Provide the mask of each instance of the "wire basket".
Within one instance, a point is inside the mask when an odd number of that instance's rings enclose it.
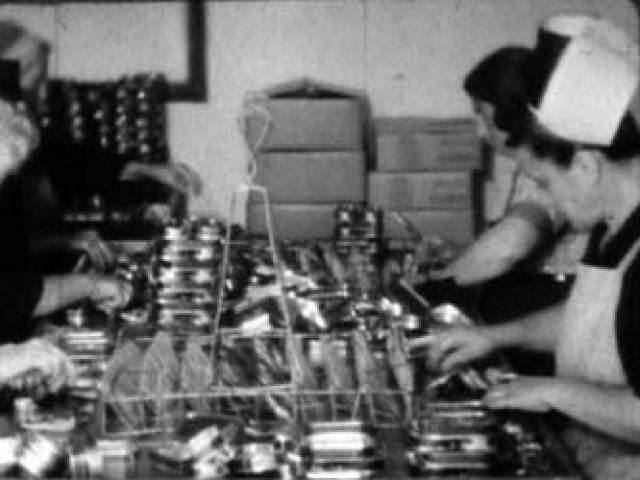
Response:
[[[169,435],[178,429],[185,420],[194,416],[229,416],[262,423],[300,423],[335,420],[359,420],[379,426],[399,425],[412,417],[412,390],[400,386],[389,354],[380,344],[363,353],[355,351],[355,344],[363,345],[364,333],[338,334],[292,334],[291,338],[272,332],[251,337],[221,330],[222,342],[218,347],[219,356],[208,355],[212,340],[209,336],[174,339],[174,351],[180,365],[150,374],[142,368],[145,360],[131,361],[120,375],[131,380],[130,395],[103,393],[101,401],[100,427],[103,434],[120,436]],[[201,348],[203,362],[195,369],[189,363],[193,357],[191,351],[197,347]],[[201,375],[188,375],[189,369],[200,371]],[[146,339],[147,349],[151,349],[154,340]],[[144,350],[140,358],[147,356]]]

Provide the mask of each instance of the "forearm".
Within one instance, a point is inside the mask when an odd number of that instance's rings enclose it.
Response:
[[[494,226],[486,231],[464,252],[453,263],[449,268],[457,284],[462,285],[470,285],[480,283],[497,277],[509,271],[515,264],[528,256],[535,248],[542,239],[543,233],[533,224],[529,220],[516,215],[509,215]]]
[[[630,388],[608,386],[566,379],[557,379],[549,397],[549,401],[552,408],[572,418],[597,430],[617,438],[640,444],[640,399],[634,395]]]
[[[66,307],[86,298],[90,298],[93,294],[96,288],[96,279],[89,275],[73,274],[66,275],[53,275],[44,278],[42,295],[33,312],[33,316],[43,316],[54,312],[62,308]]]
[[[564,307],[564,303],[562,303],[539,311],[522,318],[518,320],[494,326],[486,327],[494,342],[497,348],[511,348],[515,347],[525,349],[553,353],[555,349],[563,314]]]

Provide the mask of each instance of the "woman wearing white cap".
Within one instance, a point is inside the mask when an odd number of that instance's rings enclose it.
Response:
[[[490,148],[492,157],[491,178],[486,187],[486,221],[495,223],[443,270],[429,275],[436,280],[452,279],[459,286],[482,285],[478,308],[482,316],[495,322],[509,319],[534,311],[561,300],[569,289],[574,271],[586,243],[586,235],[572,232],[557,212],[548,195],[520,171],[516,161],[521,132],[527,119],[528,84],[531,49],[519,46],[507,46],[493,52],[481,60],[466,76],[463,85],[474,105],[482,138]],[[430,283],[420,287],[428,298]],[[532,287],[540,293],[535,296],[529,295]]]
[[[491,408],[510,408],[540,412],[555,411],[572,420],[565,436],[591,479],[640,479],[640,350],[636,347],[640,336],[640,224],[640,125],[627,110],[638,88],[639,72],[638,47],[621,31],[605,21],[584,16],[561,15],[547,21],[540,32],[535,50],[537,68],[530,95],[531,123],[525,143],[533,154],[521,159],[523,171],[549,193],[558,209],[576,230],[592,229],[587,253],[578,268],[575,282],[567,300],[561,304],[513,323],[497,326],[450,330],[415,342],[429,345],[429,359],[444,370],[485,355],[499,347],[520,347],[555,353],[556,373],[555,377],[521,377],[509,383],[493,386],[484,399]]]

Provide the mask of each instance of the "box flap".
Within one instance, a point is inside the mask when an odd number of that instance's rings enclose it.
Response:
[[[337,98],[351,98],[359,96],[358,92],[344,87],[333,85],[304,77],[266,88],[264,92],[269,98],[312,98],[316,99]]]

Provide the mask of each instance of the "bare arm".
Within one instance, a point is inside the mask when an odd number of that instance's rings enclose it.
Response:
[[[37,317],[49,314],[85,299],[90,300],[106,308],[113,308],[126,305],[131,295],[131,288],[126,283],[116,279],[84,274],[51,275],[44,278],[43,290],[39,301],[34,310],[33,315]]]
[[[569,416],[598,430],[614,437],[640,444],[640,399],[634,395],[630,387],[617,387],[565,379],[559,379],[553,391],[550,400],[552,408]]]
[[[452,277],[458,285],[474,285],[498,277],[513,268],[515,264],[529,256],[532,252],[548,235],[551,229],[551,223],[547,213],[543,206],[529,203],[515,206],[506,216],[495,225],[487,230],[441,273],[437,277],[443,278]]]
[[[490,327],[487,327],[490,331],[498,348],[506,348],[515,347],[530,350],[554,353],[555,350],[563,315],[564,307],[564,302],[533,313],[523,317],[519,320]]]
[[[614,386],[590,382],[583,380],[552,377],[520,377],[511,382],[494,386],[485,397],[485,401],[491,408],[502,409],[515,409],[539,412],[554,410],[562,413],[569,417],[594,429],[616,438],[640,444],[640,401],[627,386]]]
[[[501,348],[515,347],[539,351],[554,352],[558,335],[564,304],[560,304],[532,314],[520,320],[493,326],[459,327],[451,328],[419,338],[409,340],[409,348],[427,346],[427,362],[431,368],[446,371],[474,360],[482,358]]]

